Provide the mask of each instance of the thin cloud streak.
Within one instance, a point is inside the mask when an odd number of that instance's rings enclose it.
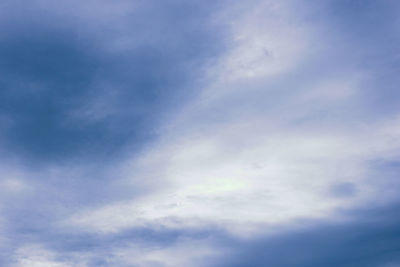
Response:
[[[244,2],[208,1],[196,3],[174,0],[159,3],[154,1],[74,1],[54,3],[42,0],[21,6],[15,2],[5,1],[0,22],[7,30],[0,34],[0,131],[0,201],[0,265],[6,266],[279,266],[395,266],[399,262],[397,229],[398,189],[400,115],[396,99],[398,39],[398,23],[394,13],[400,7],[394,2],[311,1],[293,0],[282,1],[252,0]]]

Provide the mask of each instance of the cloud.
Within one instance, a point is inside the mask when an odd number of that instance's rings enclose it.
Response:
[[[389,214],[397,211],[398,189],[399,114],[395,98],[397,42],[395,12],[398,4],[356,3],[345,1],[308,2],[297,0],[280,2],[257,0],[243,2],[205,1],[194,3],[179,0],[157,1],[74,1],[53,3],[39,0],[20,7],[14,2],[4,1],[0,23],[8,30],[0,34],[0,141],[2,162],[0,166],[0,225],[2,265],[7,266],[190,266],[291,266],[358,266],[389,266],[397,263],[397,217]],[[376,37],[372,43],[367,42],[370,34]]]
[[[370,161],[390,158],[400,144],[392,138],[398,133],[397,117],[388,117],[375,122],[359,117],[364,104],[359,101],[366,74],[359,71],[344,74],[341,69],[328,69],[320,78],[313,72],[305,71],[296,65],[314,64],[310,68],[315,69],[326,60],[326,55],[313,55],[294,58],[290,54],[313,48],[295,46],[291,48],[277,46],[272,50],[293,60],[294,65],[280,66],[272,73],[262,67],[266,64],[279,64],[272,61],[252,63],[254,55],[241,53],[241,49],[252,52],[253,38],[245,38],[233,46],[215,69],[214,79],[197,99],[190,102],[177,116],[174,123],[166,126],[162,137],[137,159],[127,176],[142,176],[152,181],[159,181],[164,185],[159,190],[131,201],[127,200],[108,204],[96,210],[82,210],[66,222],[81,226],[89,231],[116,232],[133,227],[142,227],[147,225],[177,228],[186,227],[202,227],[208,224],[218,225],[241,235],[264,229],[264,224],[286,223],[299,217],[313,218],[340,217],[335,210],[363,205],[378,201],[389,202],[396,196],[389,193],[384,200],[379,200],[381,194],[394,184],[391,178],[379,183],[371,179]],[[243,17],[244,23],[233,24],[231,31],[245,32],[250,36],[268,36],[278,43],[292,43],[283,37],[292,36],[292,32],[307,36],[316,42],[322,38],[311,35],[323,30],[302,20],[299,27],[281,27],[285,23],[293,21],[290,7],[260,2],[243,10],[250,11]],[[237,57],[241,58],[244,68],[258,70],[249,76],[237,65],[233,63]],[[273,19],[255,15],[254,11],[265,10],[273,15]],[[334,54],[345,52],[328,45],[317,43]],[[242,25],[248,25],[249,29],[259,31],[255,34],[244,31]],[[238,75],[230,71],[227,65],[238,71]],[[298,77],[287,81],[281,77]],[[257,27],[263,23],[271,27]],[[268,44],[267,40],[258,40],[264,44]]]

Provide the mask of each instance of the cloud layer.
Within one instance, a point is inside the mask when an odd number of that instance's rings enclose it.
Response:
[[[0,35],[0,192],[0,266],[366,266],[390,267],[399,264],[398,245],[398,152],[400,147],[397,78],[399,46],[397,13],[400,7],[395,1],[312,1],[290,0],[278,2],[266,0],[189,2],[180,0],[156,1],[61,1],[56,4],[46,0],[28,2],[7,0],[2,4],[0,24],[5,29]]]

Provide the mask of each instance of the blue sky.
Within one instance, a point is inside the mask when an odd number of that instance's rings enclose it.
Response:
[[[52,266],[217,267],[312,266],[393,267],[400,265],[399,173],[400,169],[400,97],[398,72],[400,65],[400,4],[394,0],[330,0],[316,1],[294,0],[274,1],[268,0],[228,1],[139,0],[95,1],[4,0],[0,4],[0,192],[0,265],[20,267]]]

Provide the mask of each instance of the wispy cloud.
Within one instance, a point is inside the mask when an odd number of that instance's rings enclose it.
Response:
[[[397,106],[398,22],[395,14],[399,7],[394,1],[377,3],[372,1],[283,1],[253,0],[244,2],[208,1],[193,3],[182,1],[86,1],[52,2],[41,0],[21,6],[16,2],[4,1],[0,23],[6,30],[0,34],[0,131],[1,159],[0,200],[1,264],[5,266],[250,266],[328,266],[395,266],[399,260],[396,255],[398,218],[389,214],[397,210],[399,131],[400,114]]]

